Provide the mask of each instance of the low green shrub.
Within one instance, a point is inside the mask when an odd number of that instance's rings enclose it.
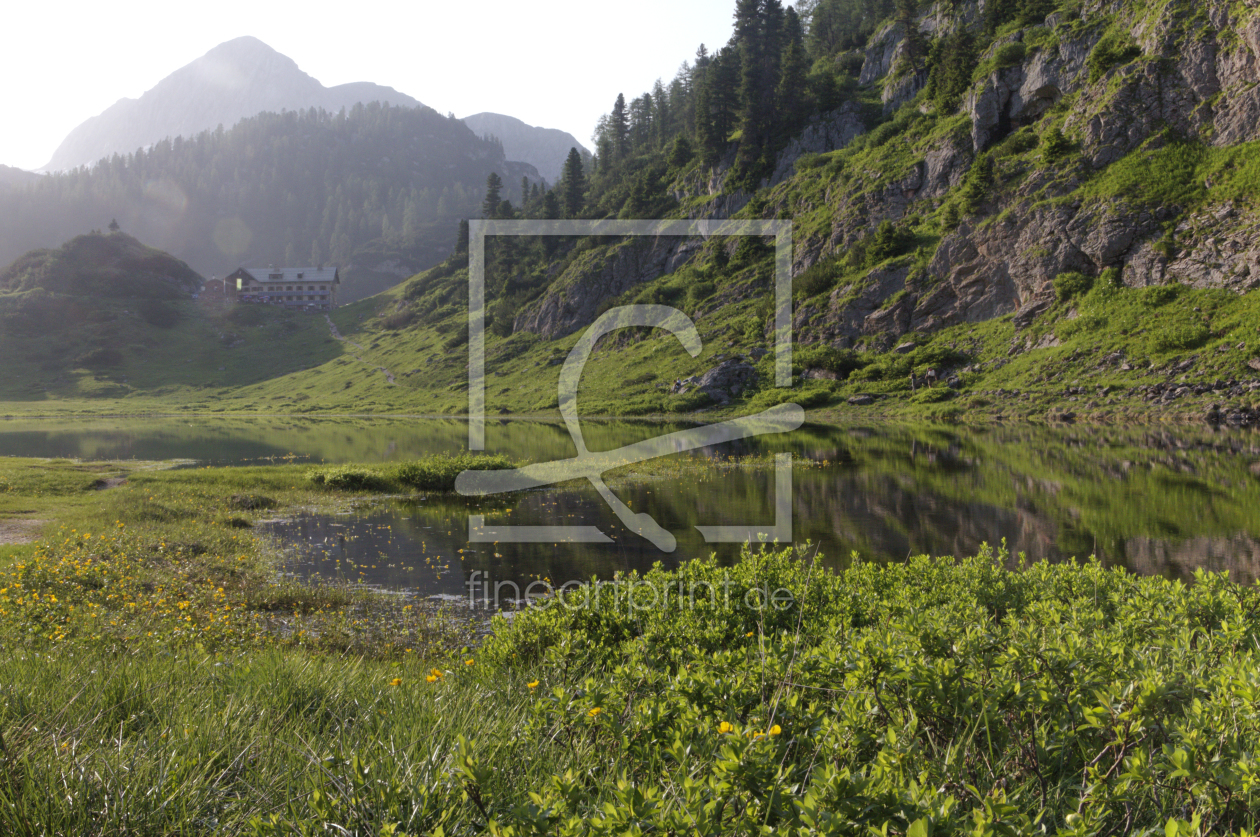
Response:
[[[1142,51],[1128,33],[1113,30],[1109,32],[1096,44],[1087,61],[1090,83],[1095,82],[1115,67],[1128,63],[1141,55]]]
[[[504,470],[515,466],[507,456],[465,453],[433,455],[395,466],[390,474],[395,481],[406,487],[419,490],[450,491],[454,489],[456,477],[465,470]]]
[[[351,491],[387,491],[390,487],[390,481],[379,471],[360,466],[336,466],[315,470],[309,473],[308,478],[314,485],[334,490]]]
[[[1028,51],[1024,43],[1016,41],[1002,45],[995,52],[993,61],[997,69],[1004,68],[1022,63]]]
[[[827,158],[820,154],[808,153],[800,156],[794,162],[794,167],[797,172],[801,172],[810,170],[821,167],[827,163]]]
[[[807,299],[830,290],[834,288],[838,279],[844,275],[845,271],[840,259],[836,258],[820,259],[793,279],[793,286],[798,299]]]
[[[852,372],[869,364],[872,360],[864,355],[849,349],[839,349],[826,344],[807,344],[799,347],[793,351],[793,370],[798,374],[807,369],[816,368],[826,370],[836,374],[839,379],[844,379]]]
[[[1058,126],[1050,129],[1040,143],[1042,150],[1042,159],[1048,163],[1057,162],[1065,158],[1074,151],[1076,146],[1063,132]]]
[[[709,279],[701,279],[689,285],[687,289],[687,301],[689,308],[693,309],[702,301],[712,296],[716,289],[715,283]]]
[[[931,404],[940,403],[951,400],[955,396],[955,392],[951,389],[940,385],[922,390],[912,396],[910,400],[915,403],[922,404]]]
[[[1142,300],[1145,305],[1152,308],[1162,307],[1176,299],[1182,291],[1182,286],[1178,284],[1170,284],[1150,287],[1144,290]]]
[[[1211,338],[1211,332],[1207,327],[1201,324],[1183,324],[1166,327],[1151,335],[1149,339],[1150,349],[1155,352],[1186,351],[1201,347]]]
[[[1065,302],[1071,299],[1088,293],[1094,284],[1094,277],[1078,272],[1073,271],[1062,273],[1055,277],[1052,284],[1059,302]]]

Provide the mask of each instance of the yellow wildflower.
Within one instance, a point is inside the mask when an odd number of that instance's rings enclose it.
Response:
[[[596,717],[603,711],[601,707],[594,707],[587,712],[588,716],[592,718]]]
[[[394,686],[399,686],[403,682],[401,678],[395,678],[391,680],[389,685]]]
[[[733,725],[726,721],[722,721],[718,727],[718,732],[721,734],[728,734],[734,731]]]
[[[531,691],[537,688],[539,684],[539,680],[535,680],[528,683],[527,686]]]

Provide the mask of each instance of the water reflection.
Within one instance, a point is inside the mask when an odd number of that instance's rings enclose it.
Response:
[[[456,596],[474,570],[520,585],[541,577],[559,582],[672,563],[715,552],[724,560],[736,560],[736,547],[705,544],[694,526],[773,523],[772,470],[726,468],[728,458],[793,453],[794,540],[816,544],[831,566],[844,566],[854,550],[866,560],[901,560],[910,554],[964,555],[1005,539],[1011,551],[1039,561],[1093,555],[1138,571],[1188,579],[1196,568],[1227,569],[1247,583],[1260,577],[1260,433],[1207,428],[961,428],[888,426],[835,427],[807,425],[795,433],[749,439],[662,460],[649,480],[609,482],[635,512],[647,512],[679,539],[676,553],[664,554],[625,529],[589,485],[474,500],[435,495],[413,504],[377,506],[351,516],[305,517],[269,526],[282,539],[303,548],[303,570]],[[278,417],[253,419],[169,419],[0,421],[0,454],[89,458],[194,458],[210,464],[232,464],[293,455],[312,462],[381,462],[464,448],[467,426],[458,419],[315,419]],[[526,463],[571,457],[575,452],[568,432],[560,422],[505,420],[487,422],[487,448]],[[469,544],[467,514],[484,513],[487,525],[595,524],[614,539],[610,544],[568,545]],[[608,450],[680,429],[684,423],[584,421],[584,435],[592,450]]]
[[[792,450],[799,463],[793,474],[794,541],[815,545],[829,566],[844,567],[855,552],[865,560],[901,560],[912,554],[967,555],[1004,540],[1012,555],[1050,562],[1091,555],[1138,572],[1188,579],[1196,568],[1230,571],[1239,581],[1252,582],[1260,576],[1260,460],[1260,435],[1199,431],[1054,431],[1030,428],[981,432],[944,429],[809,427],[778,442],[778,448]],[[368,555],[349,547],[338,553],[341,565],[308,554],[308,569],[447,595],[467,595],[466,581],[474,572],[522,586],[541,577],[559,584],[572,579],[607,578],[619,570],[645,570],[658,560],[668,566],[711,552],[728,562],[737,559],[737,546],[705,544],[695,526],[752,522],[767,525],[774,519],[771,469],[734,469],[721,465],[733,452],[727,447],[700,451],[685,465],[648,480],[616,484],[615,491],[637,512],[647,512],[679,538],[678,551],[666,555],[622,527],[592,489],[540,490],[492,500],[433,496],[418,504],[379,506],[361,517],[363,527],[391,525],[391,539]],[[465,525],[468,513],[486,514],[487,524],[542,525],[555,523],[597,525],[614,539],[612,544],[469,544]],[[417,554],[449,560],[451,575],[382,575],[363,565],[383,553],[396,565]],[[313,522],[293,522],[275,528],[288,542],[301,542],[300,528]],[[738,442],[740,453],[763,452],[760,442]]]

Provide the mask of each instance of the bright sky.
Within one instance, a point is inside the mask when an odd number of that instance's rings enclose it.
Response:
[[[226,40],[252,34],[292,60],[326,86],[368,80],[397,89],[440,111],[465,116],[487,110],[512,115],[530,124],[566,130],[587,145],[598,116],[609,110],[618,91],[630,98],[646,91],[658,76],[668,83],[684,60],[691,60],[700,42],[714,50],[730,38],[735,0],[637,0],[622,2],[565,0],[452,2],[359,0],[335,4],[230,0],[193,3],[147,0],[11,4],[5,8],[5,46],[0,51],[0,113],[6,114],[7,129],[0,130],[0,163],[32,170],[45,164],[70,129],[124,97],[136,98],[167,75]]]

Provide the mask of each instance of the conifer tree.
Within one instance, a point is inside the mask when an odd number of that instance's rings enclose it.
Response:
[[[492,172],[487,176],[485,197],[482,204],[482,217],[488,219],[496,217],[501,201],[502,180],[497,173]]]
[[[785,140],[796,132],[805,122],[807,115],[806,86],[807,69],[803,46],[798,40],[789,41],[783,55],[781,75],[775,98],[780,117],[777,121],[781,141]]]
[[[618,162],[626,158],[628,154],[629,122],[625,98],[623,94],[619,93],[614,104],[609,122],[614,160]]]
[[[561,188],[565,212],[568,217],[577,217],[585,207],[585,198],[586,186],[581,157],[576,148],[571,148],[563,168],[561,179]]]
[[[700,152],[702,165],[709,167],[716,165],[725,138],[719,135],[712,110],[711,79],[707,77],[700,81],[695,96],[695,120],[694,131]]]
[[[721,147],[724,147],[731,133],[736,127],[739,111],[739,87],[740,75],[739,52],[728,48],[719,52],[714,58],[708,77],[711,81],[710,90],[710,109],[713,126]]]
[[[925,45],[923,36],[918,27],[917,16],[917,5],[916,0],[896,0],[896,14],[898,23],[905,33],[904,54],[912,70],[917,73],[920,69],[925,52]]]
[[[557,220],[561,218],[561,209],[559,201],[554,190],[548,190],[543,197],[543,218],[547,220]]]
[[[467,254],[469,247],[469,240],[470,236],[469,229],[469,222],[465,219],[461,219],[458,226],[457,239],[455,249],[455,254]]]

